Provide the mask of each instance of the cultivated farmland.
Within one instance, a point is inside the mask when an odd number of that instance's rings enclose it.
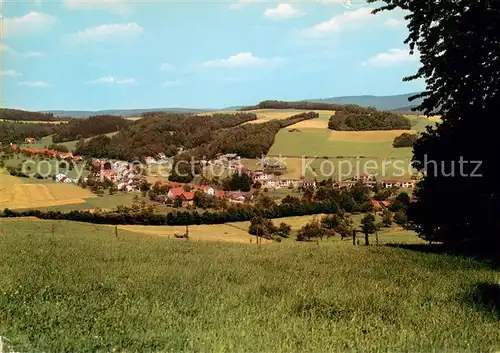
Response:
[[[12,209],[33,208],[59,206],[69,204],[75,204],[84,203],[87,198],[97,197],[89,191],[72,184],[52,183],[25,183],[22,179],[8,175],[5,171],[0,170],[0,209],[8,208]]]

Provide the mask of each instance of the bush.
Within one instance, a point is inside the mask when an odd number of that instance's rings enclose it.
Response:
[[[394,138],[393,147],[396,148],[409,147],[413,147],[418,138],[417,134],[414,134],[404,133]]]

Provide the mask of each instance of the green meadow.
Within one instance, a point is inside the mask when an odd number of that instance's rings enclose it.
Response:
[[[487,289],[497,288],[498,273],[486,265],[466,258],[413,251],[391,246],[354,246],[348,241],[333,240],[316,243],[287,242],[255,245],[173,239],[142,235],[121,230],[117,239],[113,227],[65,222],[6,221],[0,223],[0,334],[15,351],[60,352],[67,351],[90,352],[130,351],[137,352],[382,352],[494,352],[500,350],[500,331],[499,312],[488,303]],[[394,234],[381,239],[382,244],[397,242],[418,243],[418,238],[409,234]]]

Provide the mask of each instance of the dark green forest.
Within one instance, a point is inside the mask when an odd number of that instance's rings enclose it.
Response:
[[[19,121],[59,121],[70,120],[67,118],[60,118],[56,117],[51,113],[46,113],[34,112],[16,109],[0,108],[0,120]]]
[[[57,132],[53,137],[53,141],[56,143],[71,141],[75,140],[118,131],[130,125],[132,121],[130,121],[118,116],[107,115],[91,116],[87,119],[75,119],[66,124],[62,124],[58,127]]]
[[[171,113],[166,113],[161,115],[155,115],[138,120],[130,124],[113,137],[99,136],[86,141],[80,140],[76,148],[75,153],[95,157],[105,157],[129,160],[159,153],[164,153],[168,156],[176,155],[180,148],[189,149],[211,142],[214,138],[215,131],[230,128],[251,120],[257,120],[256,115],[247,113],[227,114],[217,114],[206,116],[198,116],[189,114]]]
[[[330,118],[328,125],[329,129],[344,131],[358,131],[381,130],[407,130],[411,129],[411,123],[407,118],[402,115],[386,111],[380,111],[374,110],[372,111],[358,112],[338,111],[333,115]]]
[[[56,132],[60,124],[38,123],[28,123],[9,121],[2,121],[0,124],[0,143],[4,144],[13,143],[20,143],[24,142],[24,139],[28,137],[33,137],[38,139],[52,134]]]

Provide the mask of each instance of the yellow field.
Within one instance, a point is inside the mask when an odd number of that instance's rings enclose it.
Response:
[[[302,128],[314,128],[327,129],[328,127],[328,122],[329,121],[325,120],[313,119],[315,120],[307,120],[296,123],[287,127],[288,129],[295,128],[299,129]]]
[[[198,241],[210,241],[233,242],[238,243],[255,244],[255,236],[248,234],[249,221],[243,222],[234,222],[225,224],[207,225],[193,225],[189,226],[189,234],[190,240]],[[185,234],[185,226],[155,226],[133,225],[119,225],[117,228],[137,233],[149,235],[173,238],[176,233],[181,234]],[[287,217],[272,220],[278,226],[281,221],[291,225],[293,231],[297,230],[305,224],[311,221],[315,218],[319,218],[323,215],[313,215],[307,216]],[[262,243],[272,243],[262,238]]]
[[[255,244],[255,236],[253,236],[248,233],[248,226],[247,222],[240,222],[236,223],[233,223],[234,226],[228,224],[208,225],[195,225],[189,226],[189,234],[190,240],[199,241],[216,241],[242,243]],[[125,230],[138,233],[156,236],[167,237],[174,238],[174,233],[185,234],[185,226],[154,226],[132,225],[120,225],[119,228]],[[269,243],[271,242],[262,238],[262,243]]]
[[[97,197],[89,191],[72,184],[53,183],[41,184],[25,184],[20,178],[14,177],[0,171],[0,209],[9,208],[14,209],[59,206],[69,204],[73,204],[84,203],[87,198]]]
[[[376,142],[393,141],[395,137],[396,137],[404,133],[416,134],[416,130],[391,130],[369,131],[337,131],[333,130],[329,132],[329,140],[338,141],[345,141]]]
[[[132,121],[136,121],[142,119],[142,117],[127,117],[124,119]]]

